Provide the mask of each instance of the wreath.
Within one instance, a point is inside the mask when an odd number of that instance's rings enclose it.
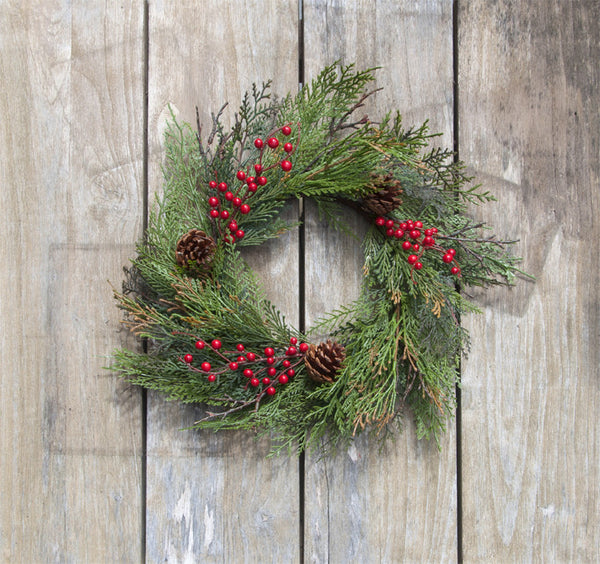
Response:
[[[128,327],[146,343],[144,351],[116,350],[112,369],[134,384],[165,393],[169,399],[206,406],[193,428],[254,429],[273,438],[273,448],[300,451],[315,445],[334,445],[369,428],[384,437],[408,407],[414,416],[418,437],[438,438],[454,411],[459,359],[468,350],[469,336],[460,323],[461,314],[478,310],[465,296],[465,287],[514,283],[518,260],[507,251],[511,241],[498,241],[485,225],[467,215],[469,206],[494,199],[475,184],[449,150],[430,147],[428,126],[404,129],[399,113],[390,113],[378,122],[355,115],[370,95],[375,69],[358,72],[353,66],[326,67],[310,85],[282,99],[270,98],[270,83],[255,86],[244,97],[231,129],[221,123],[225,105],[212,118],[212,130],[204,137],[197,117],[196,129],[171,117],[165,136],[164,190],[150,215],[146,235],[116,297]],[[282,207],[292,198],[314,199],[322,218],[340,229],[339,206],[349,206],[365,217],[370,226],[362,242],[364,261],[361,293],[355,301],[325,315],[305,334],[288,325],[278,309],[264,297],[259,281],[243,257],[243,248],[260,245],[299,225],[280,218]]]

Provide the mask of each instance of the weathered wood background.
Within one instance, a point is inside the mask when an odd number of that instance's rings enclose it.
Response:
[[[492,0],[221,0],[133,1],[1,0],[0,19],[0,562],[438,562],[591,562],[600,559],[600,383],[598,343],[600,310],[599,133],[600,3],[596,0]],[[117,284],[144,225],[148,201],[160,187],[161,144],[168,103],[188,122],[199,104],[203,121],[227,99],[234,106],[251,83],[273,78],[275,92],[294,91],[335,59],[364,67],[381,65],[377,85],[384,87],[368,109],[375,113],[398,107],[409,124],[428,118],[445,146],[454,145],[481,181],[497,195],[498,202],[477,211],[505,237],[519,239],[525,267],[538,281],[478,295],[484,314],[464,321],[474,337],[470,357],[463,363],[460,407],[439,453],[433,444],[416,441],[412,425],[382,452],[363,438],[335,458],[264,458],[267,446],[247,435],[179,432],[197,413],[129,388],[102,369],[114,348],[133,343],[120,327],[107,279]],[[270,296],[298,323],[299,273],[305,272],[305,321],[354,294],[361,271],[355,242],[322,227],[307,206],[304,255],[300,257],[298,232],[256,252]],[[348,220],[358,231],[364,226],[349,213]]]

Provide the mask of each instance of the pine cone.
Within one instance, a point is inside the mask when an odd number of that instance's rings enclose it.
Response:
[[[392,174],[380,175],[376,175],[372,174],[372,181],[369,186],[373,191],[363,198],[363,204],[366,209],[379,216],[386,215],[401,205],[402,201],[399,196],[402,192],[400,181],[393,178]]]
[[[176,251],[176,259],[178,264],[184,268],[195,269],[206,269],[213,260],[216,247],[214,240],[204,232],[198,229],[192,229],[181,237],[177,244]]]
[[[319,383],[332,382],[336,379],[336,375],[342,364],[346,356],[344,347],[338,343],[328,340],[318,345],[311,344],[306,354],[304,360],[308,374],[312,380]]]

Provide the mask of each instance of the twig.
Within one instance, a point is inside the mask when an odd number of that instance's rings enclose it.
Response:
[[[198,142],[200,155],[204,158],[206,154],[205,150],[204,150],[201,138],[201,134],[202,128],[200,122],[198,105],[195,109],[196,111],[196,122],[197,128],[196,137]]]
[[[364,101],[369,97],[384,88],[379,88],[374,90],[364,93],[355,104],[346,111],[337,121],[333,117],[330,126],[330,134],[332,137],[335,132],[347,127],[351,127],[351,125],[343,123],[345,119],[351,115],[355,111],[360,107],[364,106]],[[365,123],[368,121],[368,116],[364,116],[359,122],[356,122],[356,124]]]
[[[261,399],[266,393],[266,388],[256,396],[256,398],[250,401],[236,400],[231,401],[240,404],[235,407],[233,407],[226,411],[220,412],[219,413],[207,412],[207,416],[195,422],[194,425],[197,425],[203,422],[219,417],[225,417],[233,413],[240,411],[253,404],[256,404],[255,412]],[[224,400],[217,398],[213,401],[224,401]]]
[[[496,245],[500,247],[504,247],[505,245],[512,244],[519,242],[519,240],[506,240],[500,241],[495,239],[494,236],[487,238],[470,238],[449,236],[439,235],[438,233],[437,238],[440,239],[449,240],[459,242],[467,242],[488,243]]]
[[[211,117],[213,122],[211,132],[207,140],[207,145],[211,145],[214,140],[214,138],[217,133],[219,129],[218,124],[219,126],[219,120],[226,107],[229,105],[226,101],[220,109],[216,115],[211,111]]]

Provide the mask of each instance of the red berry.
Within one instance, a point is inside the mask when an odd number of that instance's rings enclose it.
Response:
[[[288,383],[289,379],[287,375],[285,374],[281,374],[278,379],[278,380],[281,384],[285,384]]]
[[[290,377],[293,377],[295,374],[295,370],[293,368],[289,368],[287,371],[287,375]]]
[[[253,176],[251,176],[246,179],[246,183],[249,184],[253,182],[255,182],[255,177]]]
[[[291,363],[288,359],[284,360],[282,364],[285,368],[289,368],[291,364]]]
[[[244,180],[246,176],[245,172],[240,170],[240,171],[237,172],[237,175],[236,175],[239,180],[242,181]]]
[[[232,201],[232,205],[236,207],[238,207],[241,205],[242,201],[239,197],[234,197]]]
[[[397,229],[394,233],[394,237],[398,239],[402,238],[404,235],[404,231],[400,229]]]
[[[193,360],[193,356],[190,354],[186,354],[183,358],[184,362],[188,364],[191,364]]]
[[[258,186],[255,182],[248,184],[248,188],[249,192],[256,192]]]
[[[287,350],[285,354],[289,356],[292,356],[297,354],[297,350],[294,346],[290,346]]]
[[[268,347],[264,349],[264,354],[269,357],[270,357],[274,356],[275,352],[273,348],[272,347]]]
[[[287,126],[283,126],[281,130],[283,134],[283,135],[287,136],[291,134],[291,127],[286,125]]]
[[[260,176],[259,178],[258,176],[257,182],[260,186],[264,186],[266,185],[268,180],[267,179],[265,176]]]
[[[275,362],[275,358],[273,357],[267,357],[266,362],[269,365],[273,365]]]
[[[278,139],[274,137],[270,137],[272,138],[269,138],[267,143],[270,148],[274,149],[278,147],[279,143]]]
[[[240,207],[240,212],[243,214],[248,214],[250,211],[250,206],[247,204],[242,204]]]
[[[220,213],[220,217],[225,220],[229,218],[229,214],[230,215],[228,210],[222,210]]]
[[[263,147],[263,143],[262,139],[258,138],[256,140],[255,138],[254,144],[256,148],[260,149]]]
[[[423,246],[428,247],[429,247],[433,246],[435,242],[432,236],[425,236],[423,240]]]
[[[211,343],[211,347],[216,350],[220,349],[222,345],[221,341],[217,339],[214,339]]]
[[[272,377],[277,373],[277,369],[274,367],[272,366],[267,369],[267,374]]]
[[[252,352],[248,352],[246,355],[247,360],[251,362],[255,361],[256,357],[256,354]]]
[[[413,243],[413,248],[415,252],[419,251],[420,247],[421,246],[417,243],[415,243],[414,245]]]
[[[296,345],[297,343],[298,342],[296,337],[291,337],[290,340],[290,344],[292,345]]]
[[[444,263],[451,263],[453,260],[453,256],[450,254],[448,253],[444,255],[442,259]]]
[[[275,387],[271,386],[267,388],[266,393],[271,396],[275,395],[276,391]]]
[[[244,369],[243,374],[245,377],[250,378],[254,375],[253,371],[249,368],[245,368],[247,369]]]
[[[245,232],[242,230],[237,230],[235,233],[235,235],[237,239],[241,239],[245,236]]]
[[[423,227],[423,223],[420,221],[416,221],[414,224],[414,225],[417,229],[421,229]]]
[[[213,189],[217,188],[217,182],[215,181],[211,181],[209,182],[209,186],[212,190]]]
[[[411,245],[410,241],[404,241],[402,245],[402,247],[404,250],[408,250],[412,248],[412,243]]]
[[[246,362],[246,358],[243,356],[238,356],[237,358],[237,362],[239,363],[243,363]]]
[[[400,224],[400,228],[406,231],[408,228],[408,224],[405,222],[404,222]]]
[[[376,218],[375,223],[377,225],[381,227],[385,226],[386,222],[385,218],[381,216],[380,216]]]
[[[260,173],[262,170],[262,165],[260,164],[255,164],[254,167],[254,169],[256,173]]]
[[[449,254],[454,257],[456,253],[456,250],[452,248],[451,248],[447,250],[447,254]]]
[[[409,236],[414,239],[418,239],[419,238],[421,234],[419,230],[415,229],[410,231]]]
[[[201,369],[206,372],[209,372],[211,369],[211,364],[208,362],[203,362],[201,365]]]
[[[215,219],[219,217],[220,215],[220,214],[219,210],[215,209],[211,209],[210,212],[210,217],[215,218]]]
[[[416,262],[414,266],[415,269],[417,270],[421,270],[423,268],[423,264],[420,262]]]
[[[309,345],[305,343],[301,343],[299,346],[299,349],[301,353],[304,353],[308,351],[309,347]]]
[[[291,162],[287,160],[283,160],[281,163],[281,167],[285,172],[289,172],[292,168],[292,164]]]
[[[212,198],[209,198],[208,202],[211,207],[216,207],[219,205],[219,201],[218,198],[214,197],[210,197]]]
[[[252,378],[250,381],[250,385],[254,387],[258,387],[260,383],[259,379],[257,378]]]
[[[197,340],[195,344],[196,349],[203,350],[205,346],[205,343],[201,340]]]
[[[237,362],[230,362],[229,365],[228,365],[231,370],[237,370],[239,366]]]
[[[265,377],[262,379],[262,383],[265,385],[267,385],[271,383],[271,379],[267,377]]]
[[[455,275],[458,275],[460,272],[460,268],[456,266],[453,266],[451,269],[451,273]]]
[[[431,229],[433,234],[434,234],[434,235],[438,233],[438,229],[434,227],[434,228]]]
[[[244,345],[240,343],[241,344],[237,344],[236,349],[241,352],[245,350],[245,349]]]
[[[388,228],[393,228],[394,226],[394,221],[390,219],[389,219],[385,222],[385,226]]]
[[[432,236],[433,234],[433,230],[431,229],[426,229],[424,232],[425,236],[428,237]]]
[[[390,237],[394,236],[395,232],[396,231],[392,228],[388,228],[386,231],[386,235],[389,237]]]
[[[216,381],[216,375],[214,374],[210,374],[207,379],[208,379],[209,383],[210,381],[211,383]]]
[[[229,191],[225,193],[225,196],[224,196],[227,201],[232,201],[234,198],[234,194],[231,192]]]
[[[236,221],[234,220],[233,220],[228,224],[228,228],[232,231],[236,231],[238,229],[238,225]]]
[[[290,142],[284,144],[284,151],[288,153],[291,153],[293,150],[293,146]]]
[[[225,182],[221,182],[218,186],[219,191],[224,192],[226,192],[228,188],[228,186]]]
[[[418,260],[418,256],[413,254],[412,254],[408,256],[407,261],[408,263],[412,265],[416,263]]]

